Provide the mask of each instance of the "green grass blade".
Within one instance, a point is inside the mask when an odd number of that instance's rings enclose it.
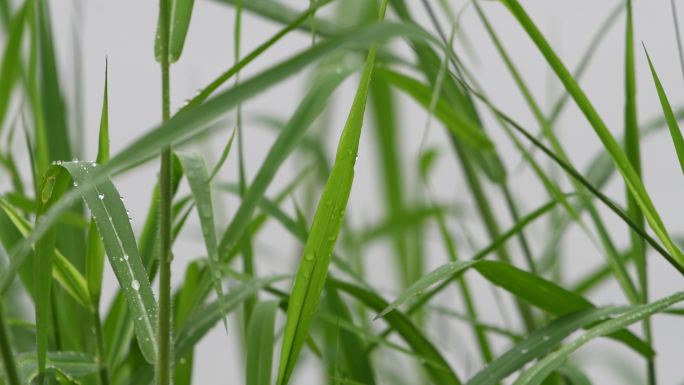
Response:
[[[203,158],[195,154],[187,154],[177,153],[177,154],[189,183],[198,214],[210,269],[213,282],[216,293],[219,299],[223,299],[224,294],[221,279],[220,264],[218,250],[211,191],[208,172]],[[224,312],[224,325],[226,322],[226,315]],[[225,301],[219,301],[220,304]]]
[[[516,344],[483,369],[474,375],[465,385],[473,385],[495,384],[522,368],[528,363],[548,353],[572,333],[579,329],[603,320],[610,316],[623,312],[625,308],[613,307],[582,310],[562,316],[543,327],[535,331]]]
[[[274,336],[275,318],[278,307],[278,301],[269,301],[265,302],[259,302],[255,307],[250,322],[247,333],[246,385],[267,385],[271,384],[273,355],[274,345]]]
[[[463,271],[473,266],[478,261],[455,261],[441,266],[420,278],[400,294],[390,305],[375,316],[374,321],[385,316],[385,315],[394,310],[411,298],[423,293],[423,291],[436,283],[444,280],[458,274]]]
[[[57,234],[57,229],[55,225],[48,232],[35,246],[34,277],[35,308],[36,330],[37,341],[36,346],[37,370],[42,376],[46,368],[46,357],[48,349],[49,335],[54,326],[52,314],[54,308],[51,302],[53,298],[52,289],[52,273]],[[41,187],[36,221],[40,221],[47,208],[54,204],[68,187],[68,179],[60,176],[59,169],[51,168],[46,174]]]
[[[574,352],[592,340],[599,337],[615,333],[632,324],[665,310],[672,305],[684,300],[684,293],[680,292],[649,304],[633,306],[629,310],[618,316],[610,320],[601,323],[593,327],[573,341],[563,346],[540,361],[522,373],[520,377],[515,381],[514,385],[535,385],[539,384],[554,370],[566,360]]]
[[[680,266],[684,266],[684,254],[673,242],[653,204],[641,180],[618,143],[612,135],[599,115],[580,87],[550,46],[539,30],[521,6],[517,0],[503,0],[513,14],[539,49],[568,91],[593,128],[606,150],[611,156],[635,200],[636,200],[654,232],[663,243],[665,247]]]
[[[191,312],[194,307],[193,302],[201,270],[200,269],[203,260],[195,260],[189,264],[186,270],[183,285],[178,294],[174,303],[174,329],[177,330],[191,316]],[[177,364],[174,367],[174,383],[177,385],[190,385],[192,380],[192,375],[194,360],[194,353],[192,350],[185,355],[177,360]]]
[[[63,376],[74,379],[84,377],[97,372],[98,366],[94,358],[85,354],[80,352],[60,351],[56,351],[47,353],[47,362],[46,367],[49,372],[56,372]],[[24,384],[32,384],[38,376],[39,372],[38,360],[35,353],[23,353],[16,356],[20,374]]]
[[[21,69],[21,43],[24,35],[27,4],[25,3],[12,19],[9,29],[9,38],[7,39],[0,63],[0,132],[1,132],[5,118],[11,99],[11,94]]]
[[[194,0],[174,0],[171,2],[170,19],[170,26],[168,48],[169,61],[172,63],[177,61],[181,56],[190,22],[194,4]],[[155,39],[155,55],[158,62],[161,56],[160,38]]]
[[[100,297],[104,267],[104,249],[98,229],[94,220],[91,220],[87,237],[88,247],[86,257],[86,277],[92,303],[95,308],[99,308]],[[103,96],[98,143],[98,150],[96,162],[101,165],[105,164],[109,159],[109,129],[108,106],[108,66],[106,61],[105,66],[105,75]]]
[[[593,304],[583,297],[565,289],[548,280],[506,264],[492,261],[481,261],[474,268],[488,281],[508,291],[529,303],[552,314],[559,316],[580,310],[594,308]],[[645,357],[653,356],[654,352],[651,347],[633,334],[628,331],[618,331],[610,337],[624,343]]]
[[[135,328],[139,346],[146,360],[153,363],[156,356],[156,348],[155,344],[156,330],[157,306],[145,269],[140,258],[138,249],[131,226],[129,216],[118,192],[111,181],[97,184],[96,189],[87,189],[83,190],[79,187],[88,183],[91,174],[95,174],[97,166],[86,162],[65,162],[61,164],[71,175],[85,202],[88,206],[102,236],[102,240],[111,265],[127,300]]]
[[[292,290],[291,301],[288,310],[277,381],[277,385],[286,385],[289,381],[300,351],[308,335],[308,330],[313,319],[327,275],[330,261],[343,220],[354,176],[354,168],[356,161],[370,83],[376,56],[376,49],[374,45],[370,50],[349,114],[340,138],[334,164],[319,201]]]
[[[645,54],[646,54],[653,79],[659,98],[663,112],[675,149],[679,163],[679,164],[684,174],[684,137],[683,137],[677,121],[662,84],[660,80],[650,57],[645,47],[644,48]]]

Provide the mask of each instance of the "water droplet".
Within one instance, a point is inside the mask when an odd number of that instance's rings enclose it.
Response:
[[[105,199],[104,198],[104,194],[100,193],[102,194],[98,194],[98,198],[101,200]]]
[[[528,349],[524,348],[522,349],[521,350],[521,354],[526,354],[528,351]]]
[[[77,157],[73,157],[75,158],[72,158],[72,162],[78,162],[78,158]]]
[[[307,252],[305,255],[305,260],[309,261],[313,261],[314,257],[314,253],[312,252]]]
[[[74,180],[73,185],[74,187],[78,187],[78,183],[75,181]]]
[[[123,259],[127,261],[128,261],[129,257],[127,254],[124,254]]]
[[[140,285],[138,281],[137,280],[133,280],[131,284],[132,289],[136,291],[138,291],[140,287]]]

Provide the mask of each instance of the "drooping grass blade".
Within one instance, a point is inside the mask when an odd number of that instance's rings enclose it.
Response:
[[[594,339],[606,335],[613,334],[632,324],[665,310],[672,305],[684,300],[684,293],[680,292],[648,304],[632,306],[629,310],[610,320],[601,323],[593,327],[571,342],[550,354],[522,373],[520,377],[515,381],[514,385],[536,385],[541,383],[553,370],[566,361],[569,355]]]

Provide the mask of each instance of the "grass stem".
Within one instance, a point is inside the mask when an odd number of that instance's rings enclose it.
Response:
[[[169,385],[171,381],[171,343],[170,339],[171,333],[171,236],[172,220],[171,216],[172,184],[171,150],[170,146],[165,146],[161,151],[160,182],[160,215],[159,236],[160,242],[159,265],[159,305],[158,322],[156,376],[157,385]],[[168,46],[169,38],[169,0],[160,0],[159,14],[160,22],[159,36],[162,55],[160,59],[162,83],[162,121],[167,121],[170,116],[170,90]]]

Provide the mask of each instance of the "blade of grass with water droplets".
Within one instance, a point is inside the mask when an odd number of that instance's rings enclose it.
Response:
[[[309,235],[307,239],[292,290],[291,299],[288,310],[277,381],[277,385],[287,385],[302,347],[308,335],[309,328],[315,314],[327,275],[330,261],[343,220],[354,177],[354,168],[356,161],[371,77],[375,61],[376,49],[374,45],[370,50],[349,114],[340,138],[334,164],[319,201]],[[386,6],[385,0],[382,15]]]
[[[481,261],[474,268],[488,281],[510,292],[516,296],[541,309],[555,315],[560,316],[576,311],[595,307],[592,303],[583,297],[571,292],[552,282],[540,277],[507,264],[491,261]],[[614,332],[610,337],[624,343],[645,357],[653,356],[653,349],[646,343],[627,330]]]
[[[465,385],[480,385],[497,383],[534,360],[545,355],[572,333],[579,329],[605,319],[610,316],[623,312],[625,308],[613,307],[581,310],[562,316],[543,327],[535,331],[509,349],[495,360],[473,376]]]
[[[684,300],[684,293],[680,292],[648,304],[633,306],[622,314],[610,320],[601,323],[593,327],[581,335],[573,341],[563,346],[554,352],[544,358],[522,373],[519,378],[515,381],[514,385],[538,385],[554,370],[566,360],[574,352],[589,342],[599,337],[616,333],[630,325],[640,321],[652,315],[663,311],[672,305]]]
[[[156,348],[155,344],[156,332],[157,305],[144,267],[140,258],[138,249],[130,223],[129,216],[118,192],[110,180],[97,184],[95,189],[80,189],[81,184],[88,183],[97,166],[87,162],[64,162],[60,165],[69,172],[77,185],[77,189],[82,195],[85,202],[88,206],[100,232],[106,253],[128,303],[140,349],[147,361],[153,363],[156,356]]]

